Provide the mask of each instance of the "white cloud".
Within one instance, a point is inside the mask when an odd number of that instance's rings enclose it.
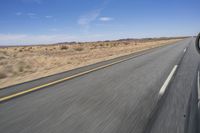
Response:
[[[53,16],[48,16],[50,15],[44,17],[48,19],[53,18]]]
[[[35,16],[37,14],[33,13],[27,13],[28,16]]]
[[[37,14],[35,13],[27,13],[27,16],[33,19],[37,18]]]
[[[21,16],[22,14],[22,12],[17,12],[15,13],[17,16]]]
[[[104,21],[105,22],[106,21],[110,21],[114,19],[110,17],[100,17],[99,19],[100,21]]]

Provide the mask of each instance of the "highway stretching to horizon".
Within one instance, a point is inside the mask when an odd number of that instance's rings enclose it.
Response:
[[[199,82],[199,63],[200,59],[195,47],[195,38],[188,38],[181,41],[168,45],[152,49],[107,61],[84,67],[44,78],[5,88],[0,90],[0,132],[3,133],[144,133],[174,133],[197,132],[198,122],[198,104]]]

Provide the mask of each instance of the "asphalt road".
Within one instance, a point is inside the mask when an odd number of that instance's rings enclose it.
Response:
[[[177,71],[176,75],[168,88],[168,92],[159,110],[156,115],[156,119],[153,124],[152,128],[151,133],[184,133],[188,132],[193,133],[197,132],[197,117],[193,118],[195,116],[192,111],[196,108],[197,110],[197,98],[197,82],[196,82],[199,60],[200,62],[200,57],[197,53],[194,44],[194,40],[193,40],[187,51],[184,56],[183,60],[182,60],[178,70]],[[196,99],[196,100],[190,101],[191,93],[195,90],[195,94],[191,96]],[[191,121],[187,120],[192,119],[190,118],[195,119]],[[192,127],[188,127],[190,124],[190,122]],[[196,106],[196,107],[193,107],[193,103]]]
[[[5,133],[80,133],[143,133],[148,126],[150,132],[157,133],[166,132],[175,133],[184,131],[187,120],[185,116],[187,112],[188,103],[195,78],[199,61],[199,57],[194,48],[194,39],[187,39],[175,44],[162,47],[142,53],[134,58],[99,70],[55,85],[50,86],[40,90],[0,103],[0,132]],[[19,85],[6,88],[0,91],[0,96],[5,96],[34,86],[41,85],[43,80],[50,82],[53,78],[50,77],[30,82]],[[163,95],[160,95],[160,90],[175,66],[177,66],[177,70],[172,77],[172,79]],[[63,77],[63,75],[77,73],[95,66],[90,66],[63,74],[56,75],[56,78]],[[159,110],[153,113],[158,104],[162,99],[162,107],[160,103]]]

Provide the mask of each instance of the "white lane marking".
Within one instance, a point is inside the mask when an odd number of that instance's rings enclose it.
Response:
[[[200,74],[198,70],[197,83],[198,95],[198,100],[200,100]]]
[[[185,47],[184,49],[184,53],[185,53],[187,49]]]
[[[199,82],[200,78],[200,75],[198,70],[197,79],[197,86],[198,100],[198,108],[200,108],[200,101],[199,103],[200,97],[200,80]]]
[[[170,82],[173,76],[177,69],[178,65],[175,65],[167,78],[164,83],[159,92],[160,97],[161,96],[165,93],[166,89]]]

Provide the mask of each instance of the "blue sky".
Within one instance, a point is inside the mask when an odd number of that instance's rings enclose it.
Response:
[[[151,37],[174,36],[196,35],[200,30],[200,0],[1,0],[0,5],[0,45],[25,44],[31,44],[50,43],[68,41],[88,41],[107,40],[125,38],[138,38]]]

